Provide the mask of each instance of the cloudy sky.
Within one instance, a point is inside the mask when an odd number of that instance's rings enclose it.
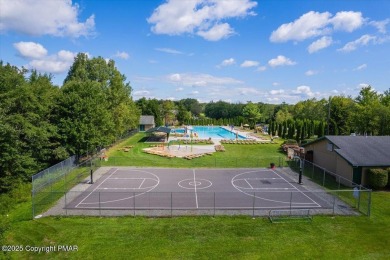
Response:
[[[232,102],[294,103],[313,97],[318,99],[332,95],[357,95],[361,87],[370,85],[379,92],[389,89],[390,61],[390,0],[297,0],[291,1],[257,0],[109,0],[0,0],[0,58],[3,62],[34,69],[54,76],[53,82],[61,86],[76,53],[85,52],[91,57],[101,57],[115,60],[118,69],[125,75],[133,88],[134,100],[142,97],[177,100],[185,98],[195,98],[202,102],[222,100]]]

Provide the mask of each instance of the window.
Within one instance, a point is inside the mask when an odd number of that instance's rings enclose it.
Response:
[[[327,144],[327,150],[329,151],[333,151],[333,144],[329,142]]]

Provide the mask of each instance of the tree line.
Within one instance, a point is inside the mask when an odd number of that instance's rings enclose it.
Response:
[[[247,102],[246,104],[240,103],[230,103],[223,101],[201,103],[195,99],[184,99],[176,101],[140,98],[136,103],[143,115],[154,115],[157,125],[187,124],[198,125],[212,124],[217,125],[235,125],[248,124],[254,129],[257,123],[268,124],[277,126],[271,130],[270,134],[289,137],[302,140],[309,136],[334,135],[349,135],[353,133],[364,135],[390,135],[390,89],[381,94],[375,91],[370,85],[361,89],[359,95],[355,98],[340,95],[318,100],[314,98],[298,102],[294,105],[283,103],[279,105]]]
[[[106,61],[101,57],[89,59],[86,54],[78,54],[61,87],[53,85],[51,75],[42,74],[0,62],[0,192],[5,192],[21,182],[28,182],[33,174],[72,155],[82,155],[112,143],[130,129],[137,128],[140,112],[131,97],[131,87],[124,76],[116,69],[114,61]]]

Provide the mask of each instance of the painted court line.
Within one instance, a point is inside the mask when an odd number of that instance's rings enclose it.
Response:
[[[143,179],[143,180],[140,185],[138,189],[142,189],[141,188],[146,179]]]
[[[137,190],[146,189],[144,188],[112,188],[106,187],[104,188],[99,188],[99,190]]]
[[[76,208],[82,203],[95,191],[108,179],[119,169],[117,168],[105,179],[94,189],[80,202],[75,206]]]
[[[281,178],[283,179],[290,185],[298,191],[303,195],[306,197],[319,207],[322,207],[319,204],[312,199],[299,189],[298,189],[293,185],[277,173],[278,172],[272,171]]]
[[[247,182],[245,183],[249,183],[248,184],[251,189],[253,189],[253,187],[249,182],[247,179],[243,179]]]
[[[155,180],[152,178],[126,178],[128,177],[124,178],[117,177],[113,178],[110,178],[110,180],[143,180],[148,179]]]

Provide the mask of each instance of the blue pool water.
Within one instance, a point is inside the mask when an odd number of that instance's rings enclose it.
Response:
[[[236,139],[236,134],[221,127],[217,126],[193,126],[192,129],[193,133],[197,133],[199,138],[204,139],[212,138],[221,139]],[[182,133],[184,133],[184,129],[172,129],[171,132]],[[242,140],[247,138],[243,137],[245,136],[238,135],[238,139]]]

